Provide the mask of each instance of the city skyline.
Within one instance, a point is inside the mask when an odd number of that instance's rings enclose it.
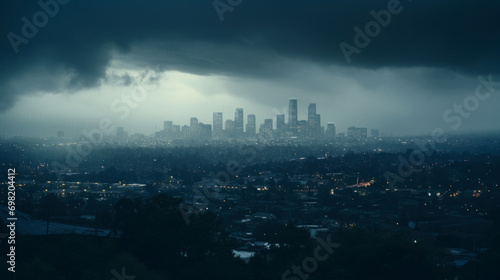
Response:
[[[7,178],[0,186],[0,240],[4,267],[0,279],[92,279],[253,280],[384,279],[389,280],[500,279],[500,147],[500,69],[499,0],[463,1],[362,0],[358,1],[213,0],[207,1],[142,0],[99,1],[43,0],[30,1],[0,0],[0,99],[0,163]]]
[[[299,101],[295,98],[290,98],[288,110],[287,114],[277,114],[274,119],[265,118],[260,124],[256,120],[256,114],[250,113],[244,115],[244,108],[239,107],[235,109],[234,118],[224,118],[223,112],[212,112],[212,123],[204,123],[199,120],[198,116],[189,117],[189,123],[175,123],[171,120],[167,120],[163,121],[163,129],[157,130],[145,136],[153,136],[163,138],[180,138],[193,139],[204,138],[209,139],[238,138],[250,138],[255,137],[259,134],[264,134],[275,133],[275,136],[284,136],[291,137],[296,136],[314,138],[321,138],[325,137],[330,138],[337,136],[335,122],[329,120],[324,126],[321,122],[321,116],[316,109],[316,103],[309,103],[307,106],[307,118],[302,120],[298,117],[300,110]],[[360,138],[371,136],[379,137],[379,130],[371,127],[371,134],[367,133],[367,128],[358,128],[351,125],[344,131],[339,131],[339,135],[344,136],[353,136]],[[110,133],[110,135],[115,135],[121,138],[129,136],[129,133],[123,126],[118,126],[116,133]],[[63,129],[56,132],[57,138],[63,139],[65,135]],[[284,121],[288,115],[288,122]],[[131,134],[140,134],[145,135],[142,133],[130,133]],[[364,133],[358,130],[364,130]]]
[[[223,14],[224,21],[211,3],[156,2],[144,8],[134,1],[121,1],[119,14],[114,5],[104,6],[98,1],[86,1],[85,5],[67,1],[57,4],[57,12],[45,7],[46,2],[2,2],[2,13],[7,22],[1,28],[4,35],[1,45],[0,61],[7,65],[0,73],[0,124],[2,136],[52,136],[56,130],[64,130],[68,136],[98,127],[100,119],[107,118],[133,132],[148,133],[162,129],[161,119],[169,119],[180,124],[196,113],[202,123],[211,123],[212,112],[222,112],[227,116],[234,113],[233,108],[243,107],[256,115],[258,124],[288,110],[282,100],[292,97],[301,100],[303,104],[316,103],[322,112],[322,121],[335,120],[338,124],[337,130],[346,130],[349,125],[378,128],[389,133],[400,135],[429,135],[438,127],[450,132],[485,131],[499,130],[494,120],[499,118],[500,99],[494,90],[499,84],[498,49],[490,47],[498,40],[494,28],[500,20],[495,13],[498,3],[489,0],[479,5],[472,2],[436,5],[430,2],[364,1],[358,3],[313,1],[306,11],[299,3],[279,2],[246,2]],[[423,11],[433,10],[426,21],[422,21]],[[303,108],[297,115],[302,120],[308,119]],[[462,20],[473,17],[474,26]],[[289,14],[303,14],[300,21]],[[48,22],[39,22],[45,15]]]
[[[322,129],[319,133],[324,136],[330,137],[333,130],[333,135],[348,135],[351,128],[363,128],[366,130],[365,135],[372,135],[375,133],[379,136],[429,136],[426,134],[398,134],[391,131],[382,130],[382,135],[379,134],[381,130],[377,127],[355,125],[347,123],[341,123],[329,120],[321,120],[321,114],[316,114],[316,103],[310,103],[301,107],[298,98],[289,98],[288,106],[283,106],[280,112],[276,107],[271,110],[277,114],[270,120],[273,125],[272,130],[276,132],[284,132],[279,126],[289,129],[290,121],[296,118],[297,126],[299,121],[305,122],[306,127],[315,126],[316,122],[319,122],[320,126],[315,128],[319,130]],[[253,118],[256,134],[259,134],[259,126],[265,125],[266,121],[271,119],[251,113],[244,114],[244,108],[236,107],[233,113],[226,114],[227,110],[223,112],[212,112],[212,116],[211,120],[205,117],[200,120],[198,116],[191,116],[184,122],[175,122],[171,120],[167,120],[161,121],[163,124],[163,129],[161,129],[160,121],[156,119],[154,131],[145,132],[143,131],[129,131],[126,126],[113,124],[114,128],[123,130],[109,135],[119,135],[125,128],[127,135],[140,134],[150,136],[157,136],[165,131],[170,131],[174,130],[182,132],[182,129],[189,128],[193,125],[193,121],[205,125],[209,125],[215,139],[219,130],[225,133],[229,120],[231,126],[230,130],[236,129],[236,119],[239,109],[242,115],[240,130],[244,133],[244,137],[248,137],[248,117]],[[53,131],[49,131],[41,137],[54,137],[61,133],[67,137],[80,137],[82,130],[76,127],[73,134],[64,129],[60,129]],[[469,131],[465,130],[463,133],[486,132],[483,130]],[[222,117],[229,115],[234,115],[234,118],[230,119]],[[216,117],[220,122],[217,126],[215,121]],[[294,110],[293,116],[289,112]],[[33,135],[19,135],[22,136],[35,136]],[[330,125],[334,126],[329,131]],[[235,137],[235,134],[230,137]],[[10,135],[3,135],[8,137]]]

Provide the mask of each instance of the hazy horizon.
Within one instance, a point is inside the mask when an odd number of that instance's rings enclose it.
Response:
[[[334,121],[338,132],[344,132],[350,126],[378,129],[383,133],[397,135],[429,135],[437,126],[448,132],[497,131],[500,99],[495,92],[499,79],[499,50],[492,47],[499,40],[491,27],[500,22],[494,11],[500,5],[493,0],[480,3],[428,3],[426,2],[392,1],[362,1],[354,3],[312,1],[305,7],[297,2],[241,1],[230,10],[221,12],[211,2],[203,3],[154,2],[144,6],[132,1],[104,5],[97,1],[75,2],[55,2],[58,9],[33,3],[4,1],[0,5],[5,22],[0,29],[5,36],[1,44],[0,60],[5,67],[0,72],[0,124],[2,136],[53,136],[58,130],[73,136],[83,130],[97,128],[101,119],[108,118],[128,132],[150,134],[162,129],[163,121],[170,120],[179,125],[189,124],[190,117],[197,117],[200,122],[212,124],[212,112],[223,112],[224,120],[233,118],[236,107],[244,108],[245,123],[248,114],[256,114],[257,126],[268,117],[276,121],[276,114],[288,114],[288,98],[298,98],[299,119],[307,119],[307,104],[316,103],[322,126]],[[129,96],[138,89],[142,90],[140,100],[126,104],[122,96]],[[41,12],[48,15],[45,23],[43,16],[34,17]],[[374,23],[380,28],[371,30],[369,26]],[[460,112],[457,106],[471,109]],[[482,98],[476,98],[478,86]],[[347,44],[352,52],[346,56]]]

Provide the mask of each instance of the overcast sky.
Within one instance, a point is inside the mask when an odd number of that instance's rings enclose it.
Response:
[[[64,130],[67,135],[77,134],[84,129],[98,128],[100,119],[108,118],[131,133],[137,132],[151,134],[162,128],[164,119],[181,125],[188,124],[190,117],[196,116],[201,122],[212,123],[212,112],[224,112],[224,119],[234,118],[235,107],[243,107],[245,116],[251,113],[256,114],[258,123],[277,114],[287,113],[288,99],[297,97],[299,106],[299,119],[306,119],[308,103],[316,103],[324,126],[328,122],[335,122],[338,132],[344,132],[349,125],[376,128],[388,133],[429,135],[434,128],[441,127],[447,131],[499,130],[500,84],[495,92],[489,92],[486,86],[480,87],[480,98],[474,96],[480,83],[478,76],[500,82],[500,1],[418,0],[411,1],[377,0],[354,1],[232,0],[99,1],[53,0],[29,1],[7,0],[0,2],[1,33],[0,54],[0,135],[54,136],[58,130]],[[465,111],[459,113],[454,105],[466,102]]]

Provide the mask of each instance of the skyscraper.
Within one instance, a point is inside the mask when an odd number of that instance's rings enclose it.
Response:
[[[265,119],[263,124],[260,126],[259,131],[264,137],[269,138],[273,136],[273,119]]]
[[[323,135],[323,131],[321,125],[321,116],[320,114],[316,114],[316,120],[315,118],[316,123],[316,127],[315,136],[317,137],[321,137]]]
[[[255,136],[256,132],[256,116],[253,114],[249,114],[247,118],[246,131],[246,132],[249,137],[251,137]]]
[[[119,138],[127,138],[128,136],[128,131],[127,133],[124,129],[124,127],[117,127],[116,136]]]
[[[360,128],[352,126],[350,127],[348,127],[347,135],[348,137],[357,138],[366,138],[367,136],[367,128]]]
[[[327,138],[334,138],[336,135],[336,129],[334,123],[331,123],[331,122],[327,124],[326,132],[325,134]]]
[[[181,129],[180,125],[173,125],[172,130],[172,134],[173,138],[177,138],[181,137]]]
[[[277,122],[276,123],[277,128],[277,132],[281,133],[285,132],[286,129],[285,116],[284,114],[279,114],[281,115],[277,115],[276,118]]]
[[[297,124],[297,130],[296,128],[297,135],[301,135],[302,136],[306,135],[307,127],[307,121],[305,120],[299,120]]]
[[[264,122],[264,126],[267,128],[272,130],[273,128],[273,120],[271,119],[265,119]]]
[[[212,125],[200,123],[199,125],[200,135],[200,139],[205,140],[210,140],[212,137]]]
[[[316,104],[314,103],[310,103],[308,107],[308,127],[313,130],[316,128]]]
[[[308,134],[310,137],[314,137],[318,135],[320,125],[319,122],[319,114],[316,113],[316,105],[315,103],[311,103],[308,107],[308,115],[307,128]]]
[[[190,126],[189,131],[191,138],[199,138],[199,134],[198,119],[196,117],[192,117],[190,120]]]
[[[190,129],[192,129],[197,126],[198,126],[198,119],[196,117],[192,117],[191,119],[190,117]]]
[[[244,124],[243,108],[237,108],[235,113],[234,126],[234,133],[236,137],[242,137],[243,135],[243,122]]]
[[[190,135],[190,127],[186,125],[183,125],[181,129],[181,133],[183,138],[188,138]]]
[[[164,127],[163,132],[161,132],[162,137],[165,137],[170,138],[172,135],[173,126],[173,122],[171,121],[164,121]]]
[[[174,123],[171,121],[164,121],[163,124],[163,130],[165,130],[165,132],[170,133],[172,132],[172,127],[173,129]]]
[[[222,136],[223,126],[223,113],[221,112],[214,112],[213,115],[213,136],[217,138]]]
[[[289,128],[292,132],[296,132],[297,128],[298,117],[297,100],[298,99],[290,99],[289,102],[289,117],[288,115],[289,120],[288,124]]]
[[[233,137],[234,135],[234,121],[229,119],[225,121],[225,132],[228,138],[229,137]]]
[[[173,123],[172,121],[164,121],[164,129],[165,131],[170,132],[172,131]]]

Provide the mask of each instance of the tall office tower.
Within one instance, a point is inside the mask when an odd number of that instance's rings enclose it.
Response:
[[[249,114],[247,117],[246,132],[248,137],[252,137],[255,136],[256,132],[256,116],[253,114]]]
[[[299,120],[297,124],[297,131],[296,129],[297,134],[302,136],[306,135],[307,127],[307,121],[305,120]]]
[[[359,128],[352,126],[350,127],[348,127],[347,135],[348,137],[357,138],[366,138],[367,136],[367,128]]]
[[[222,136],[223,132],[223,113],[221,112],[214,112],[213,115],[213,135],[215,138],[219,138]]]
[[[225,121],[225,133],[227,137],[233,137],[234,135],[234,121],[229,119]]]
[[[324,134],[323,133],[321,125],[321,116],[320,114],[316,114],[316,135],[314,136],[319,137],[320,137]]]
[[[128,136],[128,131],[127,133],[124,129],[124,127],[117,127],[116,136],[119,138],[127,138]]]
[[[173,122],[171,121],[164,121],[164,127],[163,136],[166,137],[170,138],[172,136]]]
[[[276,115],[276,120],[277,120],[276,124],[277,128],[277,132],[281,133],[285,132],[286,129],[285,116],[284,114],[279,114],[281,115]]]
[[[371,129],[371,137],[376,138],[380,137],[379,136],[379,130],[377,129]]]
[[[288,126],[292,133],[296,131],[297,127],[298,118],[297,99],[290,99],[289,102],[289,113],[288,117],[289,119]]]
[[[243,123],[244,125],[244,120],[243,109],[241,108],[237,108],[235,112],[234,127],[234,133],[236,137],[242,137],[243,135],[244,128]]]
[[[334,138],[336,135],[336,129],[334,123],[329,122],[327,125],[326,132],[325,134],[327,138]]]
[[[308,127],[309,135],[314,137],[317,132],[317,124],[316,115],[317,117],[316,110],[316,105],[315,103],[311,103],[308,107]]]
[[[181,129],[180,125],[173,125],[172,134],[173,138],[179,138],[181,135]]]
[[[200,131],[200,139],[205,140],[211,140],[212,136],[212,125],[200,123],[199,125]]]
[[[190,128],[189,130],[191,138],[199,138],[199,126],[198,119],[196,117],[192,117],[190,120]]]
[[[272,130],[273,128],[273,120],[271,119],[265,119],[264,122],[264,126],[267,128]]]
[[[164,130],[168,132],[171,132],[173,128],[173,122],[171,121],[164,121]]]
[[[358,134],[360,138],[366,138],[368,135],[367,128],[358,128]]]
[[[190,127],[186,125],[183,125],[181,131],[182,137],[186,139],[187,138],[189,138],[190,134]]]
[[[259,129],[259,133],[263,134],[266,137],[271,137],[273,132],[273,120],[271,119],[265,119],[263,125],[262,123]]]
[[[190,117],[190,129],[192,129],[197,126],[198,126],[198,119],[196,117],[192,117],[191,119]]]

